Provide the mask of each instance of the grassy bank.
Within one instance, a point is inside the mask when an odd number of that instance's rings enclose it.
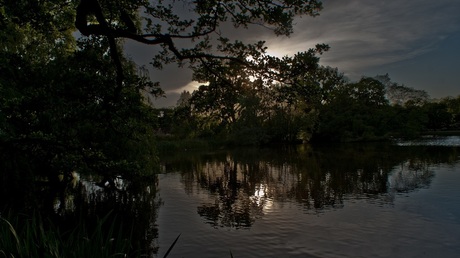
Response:
[[[97,220],[95,224],[90,226],[85,223],[83,219],[72,228],[64,230],[51,220],[42,218],[38,213],[31,216],[9,214],[5,217],[0,217],[0,257],[110,257],[140,257],[140,255],[133,247],[131,240],[131,232],[124,232],[118,221],[112,218],[111,214]]]

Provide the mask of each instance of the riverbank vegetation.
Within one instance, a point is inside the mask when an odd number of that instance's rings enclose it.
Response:
[[[94,225],[88,225],[88,221],[82,218],[76,223],[74,228],[70,227],[66,230],[56,222],[42,218],[38,213],[30,216],[22,214],[18,216],[0,217],[0,257],[10,258],[11,257],[127,257],[140,257],[140,253],[136,253],[131,237],[133,233],[121,226],[122,221],[111,218],[114,215],[110,213],[103,218],[99,218],[94,221]]]
[[[327,67],[318,67],[317,73],[326,74],[326,78],[317,79],[309,83],[294,86],[277,84],[266,87],[258,88],[255,82],[247,80],[244,84],[235,84],[233,89],[229,90],[222,84],[204,85],[192,93],[183,92],[177,106],[173,108],[156,110],[159,121],[156,128],[160,141],[175,139],[180,141],[207,140],[214,144],[229,145],[259,145],[280,143],[373,141],[386,141],[396,138],[416,138],[426,134],[436,134],[443,133],[458,134],[460,127],[460,97],[448,97],[436,100],[430,99],[426,92],[392,82],[388,74],[372,77],[364,77],[356,82],[350,82],[338,70]]]

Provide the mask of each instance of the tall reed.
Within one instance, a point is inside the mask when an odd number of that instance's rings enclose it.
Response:
[[[49,220],[44,220],[38,213],[31,216],[13,216],[10,214],[5,218],[0,216],[0,257],[98,257],[138,257],[142,254],[133,250],[131,240],[131,232],[124,232],[123,225],[119,224],[110,213],[102,218],[98,218],[95,225],[89,228],[83,219],[72,229],[65,231],[61,230],[56,224]]]

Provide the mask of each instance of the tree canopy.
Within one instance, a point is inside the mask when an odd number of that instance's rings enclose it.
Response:
[[[74,26],[77,3],[73,1],[4,1],[1,10],[1,20],[3,31],[1,35],[0,63],[0,145],[3,170],[23,173],[32,172],[39,172],[56,179],[57,174],[67,174],[71,171],[91,171],[103,174],[135,174],[142,170],[152,172],[156,163],[151,136],[153,119],[148,106],[144,104],[140,91],[151,88],[156,93],[156,87],[149,79],[138,74],[136,65],[122,56],[116,57],[123,68],[123,80],[120,88],[117,83],[118,71],[111,58],[108,54],[111,48],[109,40],[101,37],[92,37],[76,40]]]
[[[299,15],[316,16],[322,8],[321,1],[195,1],[85,0],[21,1],[3,0],[0,9],[0,21],[2,25],[0,57],[1,62],[0,131],[1,149],[11,151],[2,153],[3,166],[8,170],[20,170],[18,166],[27,171],[45,171],[49,175],[63,174],[76,169],[108,174],[116,174],[145,169],[150,169],[155,160],[152,138],[157,118],[142,98],[141,91],[148,90],[154,94],[162,94],[161,90],[138,70],[135,64],[124,57],[122,50],[123,39],[160,47],[152,63],[157,68],[172,62],[182,65],[187,65],[194,70],[195,80],[218,83],[216,87],[243,82],[239,87],[245,87],[254,78],[263,78],[264,82],[279,81],[294,85],[302,81],[302,74],[308,70],[314,71],[318,67],[316,54],[326,50],[328,46],[322,45],[293,57],[278,58],[267,55],[264,42],[244,42],[232,39],[220,29],[222,25],[242,29],[252,26],[260,26],[272,31],[276,36],[291,35],[294,18]],[[251,100],[247,99],[245,107],[239,111],[248,114]]]
[[[151,64],[160,69],[164,64],[173,63],[184,65],[186,60],[189,67],[197,71],[204,69],[216,76],[220,76],[229,66],[242,65],[251,69],[252,73],[276,79],[281,79],[283,60],[267,55],[264,42],[246,43],[238,39],[232,40],[221,30],[219,26],[232,24],[235,28],[246,28],[251,25],[260,26],[273,31],[275,35],[290,35],[293,31],[293,21],[296,16],[303,15],[316,16],[322,8],[321,2],[316,0],[302,1],[193,1],[111,1],[81,0],[77,8],[75,26],[85,36],[106,36],[110,43],[113,60],[117,67],[119,76],[118,83],[122,81],[122,70],[119,64],[115,39],[128,39],[149,45],[157,45],[161,47]],[[324,45],[317,45],[317,51],[321,52],[328,48]],[[194,78],[208,81],[200,75]]]

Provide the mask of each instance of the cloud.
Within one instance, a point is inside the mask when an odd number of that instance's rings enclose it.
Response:
[[[430,51],[450,33],[460,30],[460,2],[443,0],[437,1],[416,0],[400,1],[375,1],[357,0],[349,1],[327,0],[323,2],[325,8],[319,17],[312,19],[307,18],[299,20],[295,28],[295,33],[291,38],[282,40],[278,42],[269,43],[269,46],[275,49],[281,49],[288,54],[292,54],[298,51],[303,51],[317,43],[325,43],[330,45],[331,50],[322,57],[322,63],[350,71],[362,70],[371,67],[410,59]]]
[[[332,48],[321,57],[321,64],[337,67],[352,79],[364,75],[366,70],[373,68],[416,58],[437,49],[442,42],[451,34],[460,31],[460,1],[442,0],[408,0],[404,1],[392,0],[380,1],[358,0],[323,0],[324,9],[318,17],[302,17],[295,20],[294,34],[287,38],[274,36],[273,32],[259,27],[252,27],[248,30],[234,28],[230,26],[225,26],[221,29],[235,38],[249,42],[265,40],[269,49],[269,53],[279,56],[292,55],[300,51],[305,51],[319,43],[326,43]],[[161,82],[162,86],[167,93],[167,100],[162,100],[157,106],[173,106],[180,93],[184,90],[192,90],[196,85],[190,84],[192,76],[191,71],[170,66],[160,71],[151,71],[152,80]],[[126,47],[126,52],[139,64],[148,64],[156,51],[155,47],[129,42]]]

